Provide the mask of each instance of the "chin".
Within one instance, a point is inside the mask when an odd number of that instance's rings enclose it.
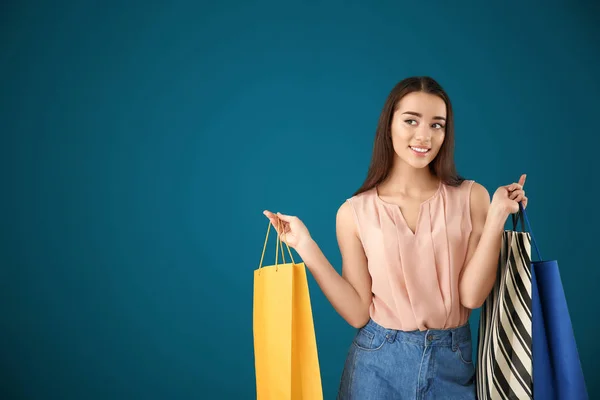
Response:
[[[431,162],[432,161],[426,160],[422,160],[421,162],[409,159],[402,157],[402,161],[409,166],[415,169],[420,169],[427,168]]]
[[[428,168],[430,163],[428,162],[426,163],[410,163],[411,166],[416,169],[421,169]]]
[[[407,157],[402,157],[403,161],[407,164],[416,169],[419,169],[428,167],[435,157],[428,156],[424,157],[415,157],[409,149],[409,153],[405,156]]]

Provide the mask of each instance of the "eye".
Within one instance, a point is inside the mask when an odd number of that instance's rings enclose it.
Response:
[[[438,123],[434,123],[433,125],[434,129],[436,125],[438,126],[437,129],[443,129],[444,127],[445,126]]]
[[[416,120],[412,119],[409,119],[404,121],[410,125],[414,125],[410,122],[414,122],[416,125]]]

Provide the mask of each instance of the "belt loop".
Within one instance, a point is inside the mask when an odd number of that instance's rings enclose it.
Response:
[[[388,342],[392,343],[395,341],[397,334],[398,331],[394,329],[388,329],[386,333],[386,338]]]
[[[457,330],[456,328],[451,330],[452,348],[453,352],[457,350],[459,346],[458,329]]]

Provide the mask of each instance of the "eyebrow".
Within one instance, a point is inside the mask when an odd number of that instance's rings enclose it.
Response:
[[[420,117],[423,115],[417,112],[409,111],[407,111],[402,114],[408,114]],[[441,120],[446,121],[446,118],[439,116],[434,116],[433,119],[436,120]]]

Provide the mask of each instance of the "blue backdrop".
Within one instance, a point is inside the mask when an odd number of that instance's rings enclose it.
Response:
[[[4,399],[141,399],[252,398],[255,389],[252,332],[252,285],[267,226],[264,208],[301,216],[332,263],[341,269],[335,234],[335,211],[365,179],[377,120],[387,94],[396,82],[410,75],[431,75],[448,90],[456,111],[456,160],[461,173],[493,190],[528,173],[529,215],[543,254],[559,262],[591,399],[600,395],[600,382],[594,378],[600,322],[597,317],[599,269],[592,261],[597,244],[597,171],[600,50],[599,6],[585,4],[515,2],[494,6],[390,1],[270,2],[126,2],[62,1],[1,2],[0,8],[0,165],[1,169],[0,224],[0,397]],[[333,399],[353,329],[338,316],[309,275],[325,396]],[[274,259],[274,239],[266,257]]]

